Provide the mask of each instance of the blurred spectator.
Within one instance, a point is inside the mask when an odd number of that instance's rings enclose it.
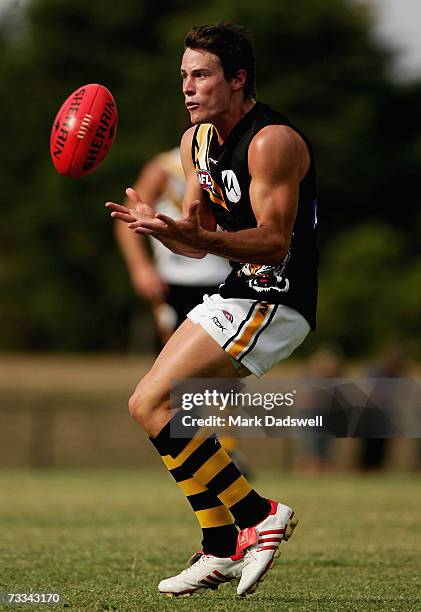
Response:
[[[300,437],[295,440],[295,452],[293,468],[296,473],[311,475],[319,474],[327,471],[329,467],[331,440],[330,436],[316,436],[311,434]],[[318,378],[322,379],[339,378],[343,375],[344,360],[342,351],[340,347],[332,344],[323,344],[319,348],[311,357],[308,364],[308,369],[303,376],[306,378]],[[311,411],[316,414],[323,413],[326,406],[321,405],[318,397],[313,397],[311,404]],[[324,397],[322,393],[320,397]]]
[[[401,346],[388,346],[378,358],[377,362],[373,363],[368,369],[366,373],[366,378],[403,378],[407,373],[408,367],[406,354]],[[379,469],[384,465],[388,443],[386,438],[366,438],[362,440],[360,460],[360,467],[367,471]]]

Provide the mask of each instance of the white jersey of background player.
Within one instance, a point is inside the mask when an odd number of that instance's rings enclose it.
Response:
[[[174,330],[185,318],[188,311],[201,301],[204,293],[214,293],[227,275],[230,268],[227,260],[211,254],[201,259],[194,259],[175,254],[159,241],[151,237],[153,260],[149,256],[144,237],[137,236],[127,228],[125,224],[117,223],[115,228],[117,240],[129,271],[133,287],[137,294],[150,303],[160,341],[165,343]],[[142,169],[134,186],[137,191],[151,203],[155,210],[179,220],[182,214],[182,205],[185,188],[185,178],[180,159],[180,149],[177,147],[157,155]]]
[[[160,277],[169,284],[178,285],[217,285],[225,280],[230,268],[227,260],[217,256],[209,254],[202,259],[193,259],[175,254],[159,241],[152,237],[152,243],[155,265]],[[175,219],[181,218],[185,184],[185,178],[180,159],[180,149],[178,147],[158,155],[155,159],[168,174],[167,188],[155,205],[156,212],[161,212]]]

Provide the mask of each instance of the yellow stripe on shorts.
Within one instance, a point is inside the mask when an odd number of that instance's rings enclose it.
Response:
[[[233,344],[227,351],[233,358],[237,358],[248,346],[252,342],[255,335],[265,322],[267,318],[273,310],[274,306],[273,304],[267,305],[269,307],[262,312],[261,311],[261,304],[259,304],[251,320],[242,332],[239,338],[235,339]]]

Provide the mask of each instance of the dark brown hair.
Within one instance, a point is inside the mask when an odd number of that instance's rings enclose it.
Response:
[[[226,79],[229,80],[241,69],[246,70],[246,79],[244,87],[244,97],[255,97],[255,64],[252,35],[250,31],[241,26],[226,21],[211,25],[206,25],[195,27],[188,33],[185,39],[185,47],[192,49],[202,49],[216,55],[220,59]]]

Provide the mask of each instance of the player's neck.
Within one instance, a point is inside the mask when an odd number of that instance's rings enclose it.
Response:
[[[216,120],[213,123],[217,130],[219,143],[222,144],[228,137],[230,133],[237,123],[252,109],[255,104],[255,100],[250,98],[243,99],[237,104],[234,103],[227,114],[222,115]]]

